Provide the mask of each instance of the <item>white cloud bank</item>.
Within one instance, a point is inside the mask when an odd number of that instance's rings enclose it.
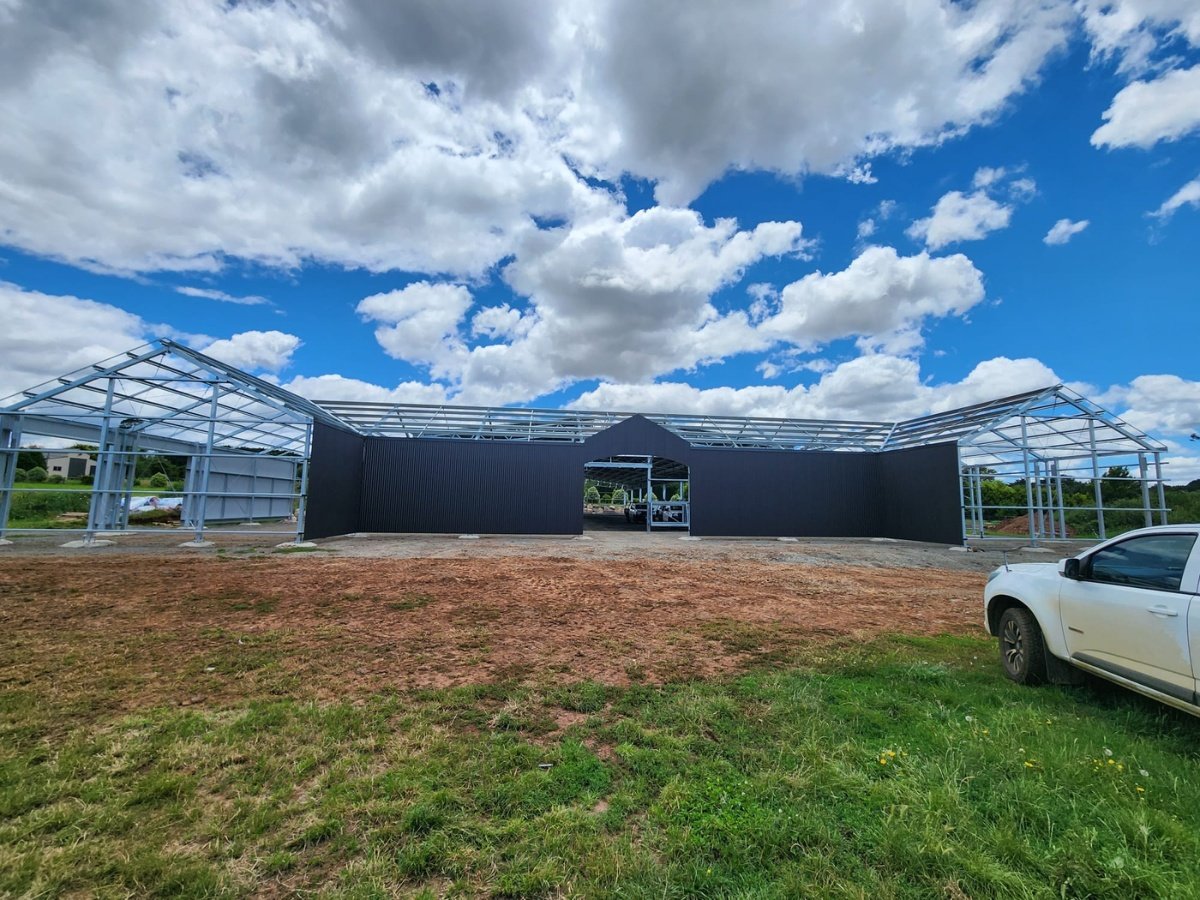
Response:
[[[836,366],[810,387],[756,386],[740,388],[721,387],[704,389],[673,382],[644,385],[604,384],[572,401],[571,408],[641,412],[691,412],[720,415],[850,419],[874,421],[891,421],[952,408],[1054,384],[1060,380],[1054,372],[1037,360],[999,357],[979,363],[962,381],[932,386],[924,383],[917,360],[885,354],[868,354]]]
[[[149,323],[140,317],[110,304],[68,295],[49,295],[0,281],[0,304],[4,325],[0,330],[0,398],[128,351],[155,337],[174,336],[191,344],[197,349],[237,367],[261,373],[274,373],[286,367],[302,341],[296,336],[276,331],[250,331],[215,340],[179,334],[168,325]]]
[[[721,311],[714,303],[720,291],[740,281],[747,267],[767,258],[806,252],[800,223],[764,223],[745,231],[726,219],[707,226],[693,210],[655,207],[635,214],[542,233],[525,244],[503,275],[515,291],[529,301],[524,311],[505,305],[477,308],[466,285],[422,282],[362,300],[357,311],[376,325],[375,337],[389,355],[427,368],[431,378],[444,382],[454,400],[469,403],[524,403],[579,381],[644,382],[674,372],[714,364],[738,354],[781,348],[786,352],[809,351],[835,340],[854,337],[863,348],[907,353],[923,344],[922,329],[931,320],[964,315],[985,298],[982,275],[965,255],[931,258],[926,252],[903,258],[891,247],[868,247],[842,272],[813,273],[779,289],[755,284],[756,299],[748,310]],[[470,346],[469,339],[482,337],[486,343]]]
[[[1063,0],[991,0],[967,5],[941,0],[869,0],[800,4],[776,0],[748,5],[623,0],[406,3],[340,0],[317,3],[100,2],[84,6],[12,0],[0,4],[0,233],[12,247],[89,268],[122,271],[216,271],[231,257],[284,268],[310,261],[474,279],[528,241],[541,223],[564,220],[578,226],[613,216],[620,199],[579,174],[616,178],[625,172],[654,180],[661,203],[684,204],[731,168],[826,174],[869,182],[869,157],[892,150],[935,144],[992,119],[1035,79],[1046,58],[1068,40],[1073,14]]]

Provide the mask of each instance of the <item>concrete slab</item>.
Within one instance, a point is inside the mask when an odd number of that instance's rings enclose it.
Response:
[[[316,549],[318,545],[313,542],[298,542],[290,541],[274,545],[278,549]]]
[[[61,547],[69,549],[90,549],[111,546],[116,542],[109,540],[75,540],[60,545]]]
[[[182,543],[177,546],[182,548],[193,549],[210,549],[216,546],[214,542],[203,540],[191,541]]]

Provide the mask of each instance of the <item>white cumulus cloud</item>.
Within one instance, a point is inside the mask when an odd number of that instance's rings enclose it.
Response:
[[[1127,385],[1113,386],[1099,398],[1101,402],[1123,410],[1122,416],[1131,424],[1147,432],[1162,432],[1186,436],[1200,431],[1200,381],[1188,380],[1173,374],[1140,375]]]
[[[1012,97],[1032,82],[1048,55],[1064,44],[1073,23],[1070,8],[1064,3],[1029,0],[956,4],[930,0],[852,0],[840,3],[798,3],[782,0],[748,4],[622,1],[596,5],[595,34],[604,51],[588,59],[588,99],[578,112],[593,128],[587,133],[592,147],[577,145],[580,155],[604,171],[628,170],[656,180],[659,201],[685,204],[727,169],[768,169],[788,173],[866,174],[854,161],[892,149],[933,144],[994,117]]]
[[[1043,238],[1043,242],[1048,245],[1060,245],[1068,243],[1075,235],[1081,232],[1089,226],[1089,220],[1072,221],[1068,218],[1061,218],[1054,223]]]
[[[416,282],[400,290],[368,296],[358,304],[357,311],[364,319],[376,322],[375,337],[388,355],[398,359],[434,366],[435,375],[445,377],[452,372],[467,350],[459,334],[459,325],[474,301],[469,290],[460,284]]]
[[[1186,183],[1169,198],[1150,214],[1163,219],[1171,217],[1177,210],[1184,206],[1200,207],[1200,176]]]
[[[953,243],[981,239],[993,231],[1006,228],[1010,221],[1013,210],[1011,206],[998,202],[981,189],[968,194],[957,191],[948,192],[937,201],[929,217],[914,221],[906,233],[914,239],[921,240],[931,249],[936,250]]]
[[[1076,0],[1076,7],[1082,16],[1085,30],[1091,43],[1093,55],[1102,58],[1117,57],[1119,70],[1125,72],[1142,70],[1153,64],[1153,58],[1178,39],[1200,47],[1200,7],[1192,0]]]
[[[197,348],[202,352],[237,368],[249,371],[277,372],[290,364],[292,355],[301,345],[301,339],[294,335],[272,330],[268,331],[247,331],[233,335],[229,338],[216,340]]]
[[[964,314],[985,297],[982,275],[963,254],[933,259],[926,252],[903,258],[891,247],[867,247],[844,271],[833,273],[814,273],[786,286],[781,292],[779,313],[763,321],[760,328],[763,333],[808,349],[844,337],[863,337],[886,344],[897,336],[913,334],[926,319]]]
[[[52,295],[23,289],[15,284],[0,282],[0,386],[0,399],[58,376],[118,354],[144,343],[153,329],[139,317],[109,304],[68,295]]]
[[[1150,147],[1159,142],[1176,140],[1200,129],[1200,64],[1189,69],[1174,69],[1153,80],[1133,82],[1122,89],[1102,116],[1104,123],[1092,134],[1091,143],[1097,147]]]

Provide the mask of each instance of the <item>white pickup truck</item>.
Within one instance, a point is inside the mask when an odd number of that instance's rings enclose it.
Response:
[[[1013,564],[991,572],[985,591],[985,622],[989,633],[999,638],[1001,663],[1008,677],[1021,684],[1078,682],[1081,669],[1178,708],[1200,716],[1200,542],[1200,524],[1148,528],[1126,533],[1057,563]]]

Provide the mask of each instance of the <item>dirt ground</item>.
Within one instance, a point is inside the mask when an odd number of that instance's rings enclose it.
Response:
[[[117,547],[71,552],[13,546],[0,553],[0,691],[49,679],[66,694],[82,690],[102,706],[132,709],[165,702],[186,705],[273,695],[331,698],[389,689],[404,690],[515,680],[536,685],[590,679],[608,684],[651,683],[729,673],[766,660],[815,651],[821,643],[863,640],[884,632],[981,634],[980,599],[990,555],[922,545],[864,542],[680,541],[678,536],[612,535],[589,540],[413,538],[350,538],[324,542],[317,551],[286,553],[239,542],[216,551],[126,552]]]

